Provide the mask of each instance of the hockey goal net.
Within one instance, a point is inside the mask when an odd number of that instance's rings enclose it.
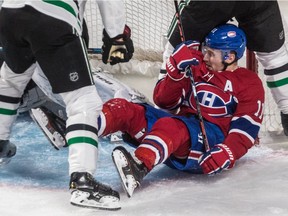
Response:
[[[168,29],[168,27],[174,14],[175,10],[174,11],[173,1],[169,0],[155,0],[151,1],[129,0],[125,1],[126,10],[126,14],[127,24],[132,30],[132,35],[135,48],[135,54],[134,58],[151,61],[161,61],[161,55],[158,55],[162,52],[165,35]],[[89,46],[93,48],[98,48],[102,46],[102,33],[103,27],[100,14],[98,11],[97,4],[93,1],[87,1],[86,15],[86,19],[89,31],[90,37],[90,42]]]
[[[135,53],[132,60],[128,63],[112,66],[103,65],[99,59],[102,56],[96,54],[92,56],[93,60],[93,65],[99,66],[112,73],[134,74],[137,73],[144,77],[155,77],[154,82],[147,83],[150,87],[152,89],[157,79],[162,60],[162,54],[166,40],[166,34],[175,12],[174,2],[170,0],[152,0],[148,1],[132,0],[125,0],[127,25],[132,28],[132,36],[135,48]],[[263,81],[263,85],[265,86],[266,96],[265,111],[263,125],[261,131],[266,132],[268,131],[274,134],[280,134],[282,131],[279,112],[275,103],[267,87],[263,74],[263,70],[260,65],[258,65],[253,53],[247,53],[246,58],[239,63],[243,66],[254,67],[258,66],[259,75]],[[87,1],[87,6],[85,16],[87,22],[90,39],[89,48],[100,48],[102,45],[102,31],[103,27],[99,11],[95,1]]]

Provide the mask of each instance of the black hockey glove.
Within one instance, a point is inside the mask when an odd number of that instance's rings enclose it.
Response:
[[[102,60],[105,64],[109,63],[112,65],[122,62],[127,62],[132,58],[134,51],[133,41],[131,39],[131,32],[130,28],[126,25],[123,33],[113,38],[110,38],[104,28],[103,32],[103,36],[102,41],[103,41],[102,52]]]

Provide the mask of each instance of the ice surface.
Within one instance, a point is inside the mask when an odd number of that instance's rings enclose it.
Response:
[[[0,215],[15,216],[21,215],[26,216],[52,216],[70,216],[115,215],[132,216],[189,215],[219,215],[223,216],[238,215],[288,215],[288,173],[286,172],[288,164],[288,139],[283,136],[277,136],[277,139],[265,136],[262,141],[262,145],[254,148],[237,163],[235,168],[215,176],[193,175],[174,170],[162,165],[148,174],[140,188],[135,191],[132,198],[127,197],[121,186],[120,181],[111,159],[111,152],[113,148],[122,143],[112,143],[108,140],[100,139],[100,157],[96,177],[100,181],[110,185],[120,192],[122,209],[116,212],[86,209],[73,206],[69,204],[68,175],[67,149],[55,150],[48,142],[42,133],[27,115],[21,115],[13,127],[13,136],[11,141],[16,143],[18,147],[17,154],[10,163],[0,168]],[[272,144],[271,139],[275,140]]]

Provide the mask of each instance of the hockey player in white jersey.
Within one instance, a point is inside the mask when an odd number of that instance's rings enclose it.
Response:
[[[98,151],[98,134],[97,122],[94,121],[98,116],[102,108],[102,102],[94,85],[85,45],[81,37],[83,15],[86,1],[80,0],[76,1],[68,0],[63,1],[21,0],[4,0],[0,13],[0,41],[3,47],[4,62],[1,68],[0,93],[0,164],[7,163],[16,153],[16,146],[9,141],[12,125],[16,118],[21,97],[27,84],[31,79],[36,67],[41,68],[51,84],[53,92],[61,95],[66,106],[67,117],[66,126],[67,126],[66,139],[69,146],[69,168],[71,196],[71,203],[79,206],[113,210],[120,209],[119,194],[108,186],[100,184],[93,177],[96,167]],[[107,0],[98,2],[105,29],[103,33],[103,62],[113,64],[129,61],[133,54],[134,50],[129,27],[125,25],[125,13],[123,1],[117,0]]]

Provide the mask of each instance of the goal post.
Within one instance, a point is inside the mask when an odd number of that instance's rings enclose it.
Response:
[[[258,73],[258,61],[256,59],[255,54],[254,52],[247,49],[246,50],[246,68],[257,73]]]

